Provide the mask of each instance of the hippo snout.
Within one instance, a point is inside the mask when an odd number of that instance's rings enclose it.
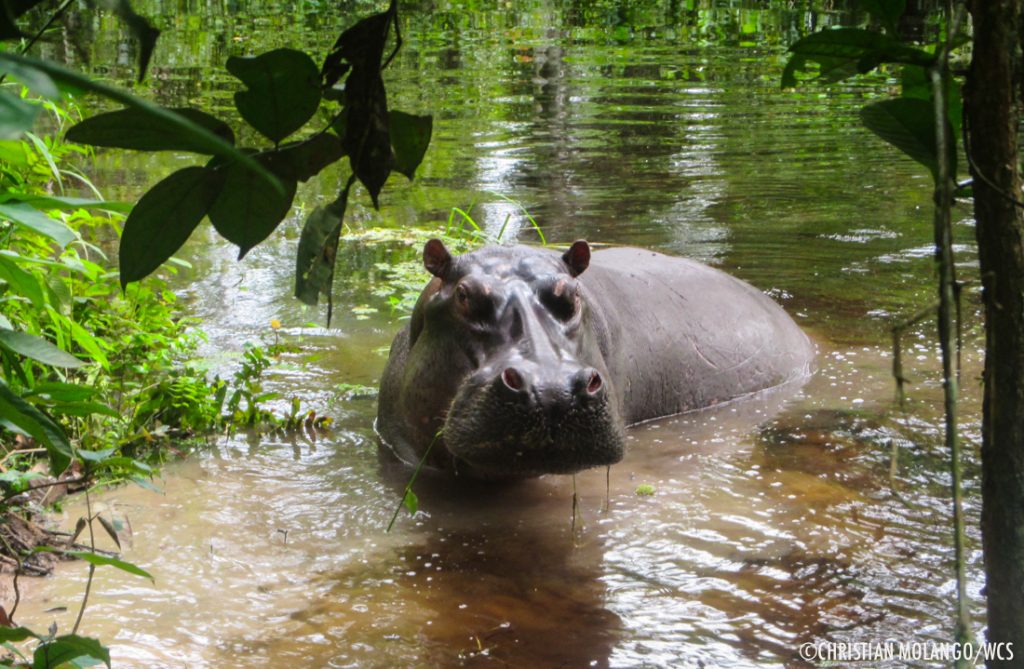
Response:
[[[604,401],[606,392],[603,379],[599,371],[591,367],[556,367],[554,374],[540,366],[531,364],[520,364],[505,367],[493,381],[496,391],[503,394],[511,401],[520,402],[555,418],[570,412],[577,406],[584,406],[588,403]]]
[[[520,358],[514,361],[495,365],[467,380],[459,390],[448,413],[443,432],[447,448],[462,466],[471,470],[474,475],[489,477],[527,476],[539,473],[574,472],[584,468],[618,462],[624,453],[624,436],[620,421],[609,401],[609,390],[603,374],[596,368],[566,362],[541,364]]]

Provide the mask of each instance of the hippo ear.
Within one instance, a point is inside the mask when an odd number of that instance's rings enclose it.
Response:
[[[450,270],[452,262],[452,258],[449,252],[440,240],[435,238],[429,240],[425,245],[423,253],[424,266],[430,273],[439,278],[444,279]]]
[[[588,268],[591,255],[591,251],[588,243],[583,240],[578,240],[563,254],[562,258],[566,265],[571,276],[575,277],[581,274]]]

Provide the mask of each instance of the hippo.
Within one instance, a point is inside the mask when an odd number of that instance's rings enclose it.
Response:
[[[433,276],[420,295],[409,322],[394,338],[381,382],[376,429],[381,439],[401,459],[474,479],[521,479],[547,474],[564,474],[618,462],[624,455],[625,427],[649,420],[699,409],[808,377],[814,357],[814,345],[779,305],[753,286],[702,263],[635,248],[611,248],[592,252],[587,241],[577,241],[565,252],[529,246],[489,246],[454,258],[439,239],[430,239],[423,249],[424,266]]]

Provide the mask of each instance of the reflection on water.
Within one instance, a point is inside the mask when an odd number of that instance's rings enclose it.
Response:
[[[778,91],[783,46],[801,33],[851,17],[828,10],[748,9],[748,3],[523,3],[511,7],[408,3],[403,52],[388,76],[395,108],[436,114],[434,139],[416,183],[389,182],[381,213],[352,206],[339,275],[334,325],[290,298],[294,249],[303,211],[243,260],[202,227],[186,250],[196,269],[180,290],[211,336],[204,352],[226,367],[243,342],[267,337],[271,318],[283,321],[282,337],[302,347],[273,370],[268,386],[338,419],[334,432],[317,440],[233,437],[205,456],[166,468],[163,495],[128,487],[102,494],[102,505],[130,519],[134,540],[124,556],[154,573],[156,585],[100,570],[83,631],[110,642],[118,667],[707,667],[793,666],[802,641],[946,640],[952,637],[952,557],[935,349],[923,328],[906,335],[906,372],[916,381],[907,413],[896,410],[890,373],[888,320],[931,301],[927,178],[856,126],[857,107],[887,89],[883,81],[794,94]],[[551,239],[633,244],[713,262],[767,290],[819,340],[819,370],[805,387],[636,427],[626,461],[614,468],[511,485],[467,487],[441,479],[417,483],[422,512],[384,533],[409,471],[380,454],[372,434],[373,399],[345,399],[338,383],[375,385],[400,316],[389,309],[386,267],[414,261],[420,250],[403,235],[363,235],[368,226],[436,228],[454,206],[465,207],[489,231],[528,241],[536,238],[522,210],[487,189],[522,202]],[[230,117],[232,82],[210,67],[254,47],[300,44],[323,51],[348,19],[318,5],[242,2],[186,8],[140,1],[137,11],[160,18],[165,32],[152,67],[155,96],[171,105],[200,99]],[[70,629],[84,585],[86,568],[72,563],[53,579],[30,583],[19,622]],[[104,154],[95,181],[128,198],[190,159],[181,156]],[[977,343],[969,339],[965,371],[965,443],[978,445]],[[115,29],[78,25],[89,32],[96,63],[125,43]],[[333,173],[299,191],[304,212],[333,194],[339,174]],[[981,579],[977,531],[968,537],[973,599]],[[958,224],[961,257],[972,258],[970,220]],[[978,518],[978,486],[968,484],[967,511]],[[346,18],[376,9],[354,2]],[[573,491],[580,497],[580,517],[573,526]],[[966,476],[977,481],[977,462],[971,454]],[[74,507],[65,513],[68,526],[83,512]]]
[[[99,570],[85,631],[111,641],[119,666],[289,666],[324,667],[789,666],[800,642],[822,639],[947,639],[949,632],[950,559],[946,491],[938,449],[921,438],[934,415],[914,422],[839,393],[889,390],[879,352],[858,352],[869,359],[855,371],[841,356],[825,355],[820,373],[806,386],[640,426],[630,432],[628,458],[607,474],[600,470],[509,485],[484,484],[453,489],[448,478],[424,479],[417,488],[422,510],[415,518],[402,515],[393,533],[384,532],[409,471],[380,453],[368,427],[374,410],[372,400],[350,400],[335,432],[319,442],[229,439],[208,456],[168,468],[162,496],[133,487],[103,494],[105,507],[128,518],[134,535],[126,556],[154,573],[156,585]],[[86,567],[67,564],[57,578],[31,584],[22,620],[71,625],[84,584]],[[890,455],[894,444],[904,460],[892,479]],[[580,516],[573,530],[573,490],[580,496]],[[65,513],[68,527],[83,510],[75,507]],[[67,614],[42,613],[56,606],[68,606]],[[637,494],[641,485],[652,486],[653,495]]]

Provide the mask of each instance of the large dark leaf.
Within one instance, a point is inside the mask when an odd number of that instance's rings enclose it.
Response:
[[[326,167],[345,155],[341,140],[333,135],[324,133],[303,141],[285,145],[277,149],[260,155],[260,160],[276,175],[283,180],[289,179],[304,182],[317,174]]]
[[[211,154],[211,146],[177,124],[170,123],[165,118],[155,118],[148,112],[138,108],[127,108],[121,110],[99,114],[84,120],[68,130],[65,137],[70,141],[90,145],[148,151],[169,150]],[[166,109],[205,129],[229,143],[234,143],[234,134],[227,124],[200,110],[184,108]]]
[[[235,94],[235,104],[242,117],[258,131],[276,144],[300,128],[315,114],[320,102],[319,72],[314,62],[306,53],[291,49],[277,49],[254,57],[230,57],[226,65],[227,69],[247,86],[247,90]]]
[[[58,475],[64,471],[70,463],[72,456],[71,446],[62,430],[46,415],[14,393],[6,383],[0,380],[0,418],[33,438],[45,447],[50,461],[52,474]]]
[[[295,294],[300,301],[315,306],[321,293],[330,296],[333,283],[336,256],[342,224],[352,181],[350,180],[337,200],[330,205],[315,209],[305,223],[300,238],[296,259],[296,271]]]
[[[26,333],[12,330],[5,328],[0,328],[0,345],[18,354],[47,365],[65,368],[79,368],[85,365],[86,363],[58,348],[43,338]]]
[[[224,173],[223,187],[208,212],[211,221],[221,235],[239,247],[239,260],[251,249],[269,236],[289,212],[296,189],[296,180],[280,177],[286,188],[285,194],[267,189],[256,175],[236,163],[218,168]]]
[[[28,103],[10,92],[11,91],[0,91],[0,139],[18,139],[33,126],[39,107]]]
[[[356,63],[374,57],[380,62],[383,56],[383,45],[386,40],[393,16],[391,8],[387,11],[373,15],[352,26],[341,34],[326,57],[321,69],[322,82],[325,89],[331,88],[351,67],[350,63]],[[376,48],[377,44],[381,45],[379,54],[363,53],[366,48]]]
[[[428,115],[424,116],[419,116],[397,111],[390,111],[389,119],[390,140],[394,154],[393,169],[412,180],[416,169],[422,161],[430,142],[432,131],[432,117]]]
[[[934,62],[934,56],[925,51],[904,45],[892,37],[878,32],[852,28],[844,28],[818,32],[801,39],[790,46],[789,51],[793,54],[783,73],[782,87],[796,86],[796,72],[805,68],[809,62],[817,62],[819,66],[819,78],[829,81],[837,81],[856,74],[868,72],[879,64],[887,62],[921,65],[927,66]]]
[[[208,211],[219,193],[224,178],[217,172],[200,167],[189,167],[175,172],[151,188],[140,200],[126,221],[119,248],[120,278],[122,288],[130,282],[139,280],[149,275],[181,247]]]
[[[368,191],[375,207],[379,205],[378,196],[391,171],[392,159],[386,93],[380,71],[388,33],[394,17],[394,3],[388,11],[366,18],[345,31],[338,40],[334,53],[352,65],[344,89],[344,125],[343,146],[349,157],[353,172]]]
[[[109,650],[101,645],[99,641],[90,638],[73,635],[66,635],[57,637],[51,641],[37,647],[33,656],[32,669],[55,669],[82,657],[92,658],[103,662],[109,668],[111,664]]]
[[[184,131],[193,135],[194,141],[205,148],[202,152],[222,157],[225,161],[238,160],[262,176],[269,187],[283,192],[283,186],[275,177],[254,159],[215,134],[182,116],[116,88],[101,83],[49,61],[30,58],[0,51],[0,70],[5,62],[26,65],[44,72],[63,90],[72,90],[93,92],[126,106],[139,109],[148,114],[156,121],[164,121],[179,127]]]
[[[902,96],[906,98],[915,98],[931,102],[933,98],[933,87],[927,70],[923,67],[907,65],[902,68],[901,83]],[[963,102],[959,85],[954,84],[949,87],[949,96],[947,112],[953,131],[953,138],[961,136],[963,108]]]
[[[0,627],[0,643],[7,643],[24,641],[29,638],[39,638],[36,634],[28,628],[22,627],[11,628],[5,627]]]
[[[897,98],[873,103],[862,108],[860,113],[863,122],[870,130],[914,160],[927,167],[936,181],[938,180],[938,153],[936,147],[936,128],[933,104],[925,100],[910,98]],[[956,174],[955,162],[956,158],[955,143],[952,139],[952,128],[949,129],[951,139],[948,154],[951,176]]]

